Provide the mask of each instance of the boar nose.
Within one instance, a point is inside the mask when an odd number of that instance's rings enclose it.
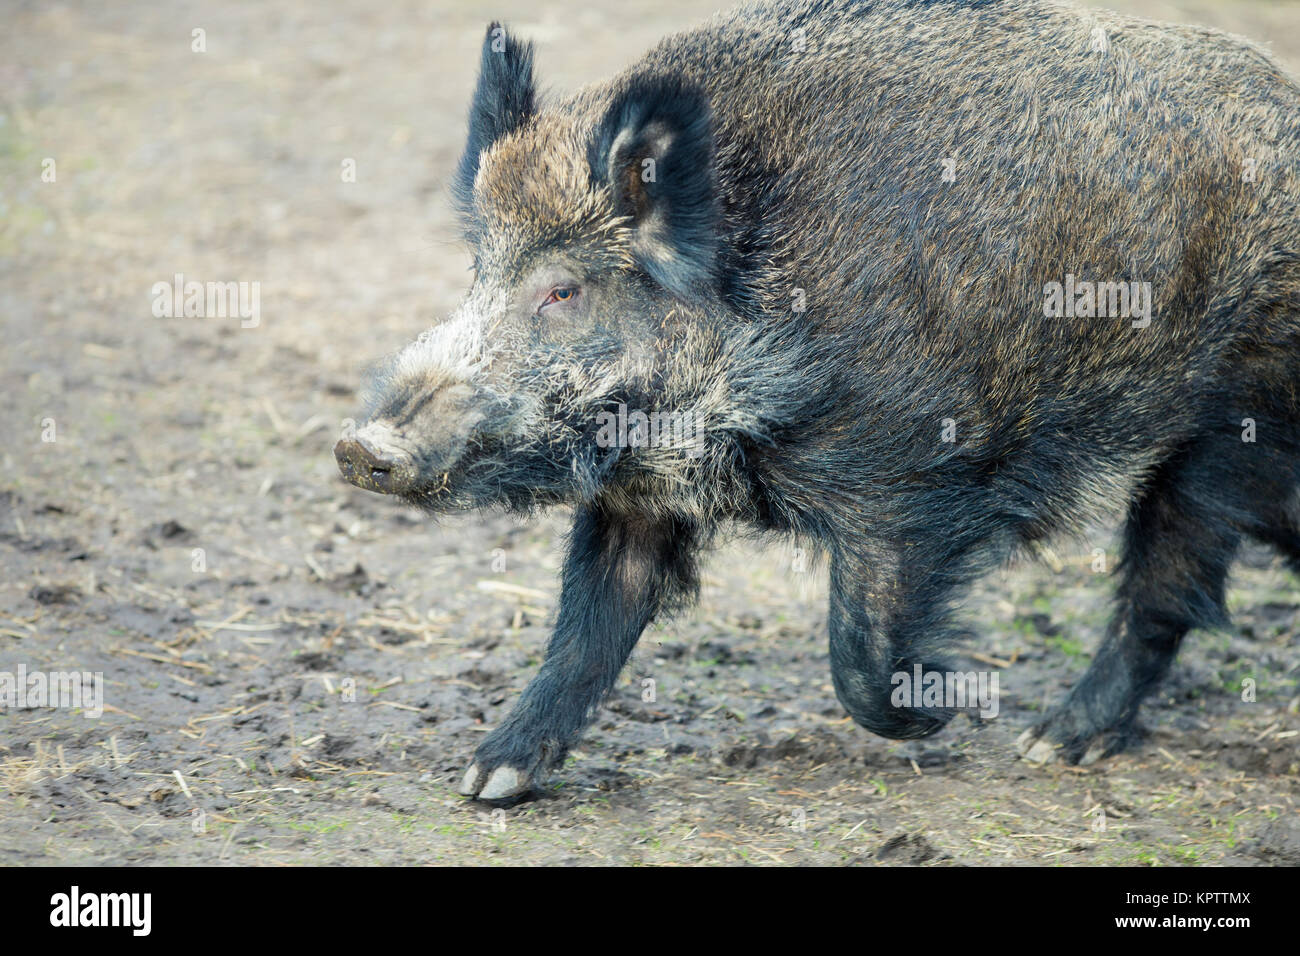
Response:
[[[386,494],[400,493],[408,487],[411,479],[410,470],[402,456],[381,450],[363,438],[354,437],[341,439],[335,446],[334,453],[341,473],[348,482],[364,489]]]

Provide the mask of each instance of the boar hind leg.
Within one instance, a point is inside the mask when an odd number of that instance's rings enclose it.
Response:
[[[1117,610],[1092,664],[1064,701],[1017,741],[1021,753],[1032,762],[1090,763],[1124,749],[1138,737],[1135,720],[1140,703],[1166,673],[1188,629],[1225,625],[1224,593],[1226,574],[1243,532],[1251,521],[1249,509],[1258,502],[1265,471],[1254,469],[1249,448],[1231,436],[1198,442],[1159,469],[1131,508],[1123,533],[1123,559],[1118,570]]]
[[[1300,377],[1300,360],[1292,359],[1290,368],[1280,377],[1286,385],[1280,386],[1264,381],[1258,382],[1233,404],[1237,413],[1232,416],[1234,427],[1238,421],[1251,423],[1251,431],[1243,435],[1254,440],[1232,442],[1235,454],[1249,470],[1243,507],[1248,511],[1243,527],[1249,536],[1277,549],[1295,573],[1300,574],[1300,486],[1300,400],[1295,395],[1294,384]],[[1294,343],[1293,347],[1300,353],[1300,343]]]
[[[1257,523],[1251,530],[1252,536],[1261,541],[1274,547],[1286,560],[1293,573],[1300,575],[1300,493],[1293,487],[1285,497],[1261,502]]]
[[[918,686],[912,694],[917,664],[925,674],[950,670],[934,660],[946,634],[941,586],[934,576],[903,568],[894,555],[874,554],[866,548],[854,554],[841,549],[832,553],[830,570],[829,653],[833,683],[839,701],[856,723],[877,734],[894,740],[924,737],[939,731],[955,713],[941,706],[927,706]]]
[[[487,736],[478,749],[459,790],[464,795],[490,801],[513,799],[529,791],[546,771],[563,758],[614,683],[645,626],[664,606],[692,597],[696,587],[694,534],[686,523],[625,517],[594,507],[577,510],[562,576],[562,589],[555,628],[543,664],[504,723]]]

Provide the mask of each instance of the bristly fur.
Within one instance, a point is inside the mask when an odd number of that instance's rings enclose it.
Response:
[[[1115,619],[1086,676],[1033,731],[1034,747],[1074,761],[1112,752],[1132,740],[1139,703],[1167,670],[1185,633],[1224,621],[1224,577],[1243,536],[1268,541],[1300,568],[1300,391],[1300,88],[1263,51],[1240,38],[1038,0],[777,0],[746,5],[665,40],[617,77],[541,106],[534,99],[530,47],[508,39],[505,54],[485,52],[456,190],[478,271],[459,312],[387,368],[363,433],[421,476],[404,494],[430,511],[499,505],[522,511],[568,502],[576,509],[556,627],[541,671],[508,719],[479,748],[466,792],[501,795],[487,777],[507,769],[526,787],[563,756],[610,687],[648,620],[690,600],[698,555],[720,528],[740,525],[812,541],[830,555],[829,657],[837,696],[857,723],[892,738],[932,734],[953,714],[944,708],[894,706],[890,676],[915,664],[938,670],[959,632],[949,611],[965,585],[994,563],[1105,512],[1126,512]],[[1151,284],[1151,323],[1044,317],[1044,288],[1066,276]],[[703,447],[609,447],[598,442],[597,419],[620,407],[690,413],[704,435]],[[539,306],[551,286],[581,288],[571,307]]]

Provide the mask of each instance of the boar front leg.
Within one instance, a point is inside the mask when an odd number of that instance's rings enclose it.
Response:
[[[663,607],[692,597],[697,586],[694,532],[688,522],[672,520],[653,521],[644,517],[615,513],[596,505],[577,510],[563,570],[559,611],[544,663],[504,723],[482,741],[460,787],[461,794],[489,801],[507,800],[528,792],[546,771],[561,761],[614,683],[644,628]]]
[[[950,582],[905,559],[898,551],[865,545],[834,549],[831,554],[829,623],[831,676],[838,699],[855,721],[872,732],[891,739],[907,739],[933,735],[954,716],[951,710],[911,705],[920,701],[895,702],[893,675],[903,673],[911,679],[919,662],[924,673],[949,669],[931,660],[946,636],[944,592]]]

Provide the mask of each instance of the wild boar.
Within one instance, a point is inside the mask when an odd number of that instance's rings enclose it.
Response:
[[[741,525],[810,542],[829,556],[829,659],[838,700],[861,726],[890,738],[918,738],[941,729],[955,708],[891,699],[897,673],[946,671],[944,652],[960,634],[949,608],[972,578],[1016,551],[1126,509],[1115,618],[1086,675],[1019,743],[1030,760],[1093,761],[1132,741],[1139,702],[1167,670],[1186,631],[1224,622],[1224,576],[1243,536],[1266,540],[1300,563],[1300,232],[1294,159],[1300,146],[1300,91],[1268,55],[1240,38],[1046,2],[783,0],[741,7],[664,41],[616,78],[545,103],[537,95],[532,47],[493,23],[484,40],[466,147],[452,183],[475,273],[461,307],[387,362],[369,385],[365,414],[334,450],[347,480],[434,512],[499,506],[519,513],[566,503],[574,510],[555,628],[542,666],[505,722],[484,739],[464,777],[461,792],[487,801],[516,798],[537,784],[583,731],[649,621],[689,603],[697,588],[697,556],[723,528]]]

